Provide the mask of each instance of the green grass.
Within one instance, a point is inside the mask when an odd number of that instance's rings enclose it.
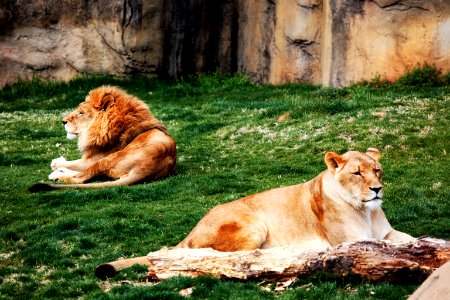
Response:
[[[283,294],[262,290],[260,282],[227,281],[208,278],[173,278],[156,285],[143,286],[145,270],[139,267],[124,271],[115,278],[104,282],[94,277],[95,265],[123,257],[142,256],[163,246],[174,246],[189,232],[206,211],[220,203],[226,202],[260,191],[310,180],[325,168],[323,157],[327,151],[363,150],[372,146],[381,150],[384,170],[385,196],[384,208],[388,218],[395,228],[417,236],[427,235],[440,238],[450,238],[449,140],[450,88],[442,84],[413,86],[406,84],[361,84],[342,89],[335,89],[309,85],[256,85],[241,77],[223,78],[216,74],[169,83],[141,77],[120,79],[104,76],[81,77],[68,83],[35,81],[17,83],[0,90],[0,299],[84,298],[121,299],[181,298],[179,291],[194,286],[193,299],[405,299],[416,287],[313,276],[299,280]],[[50,161],[61,155],[71,160],[80,157],[75,142],[66,139],[61,120],[62,116],[84,99],[89,90],[102,84],[118,85],[147,102],[155,115],[165,123],[178,145],[178,174],[165,180],[143,185],[97,190],[70,190],[33,194],[27,192],[28,186],[47,179]],[[135,285],[122,285],[121,281],[132,281]]]

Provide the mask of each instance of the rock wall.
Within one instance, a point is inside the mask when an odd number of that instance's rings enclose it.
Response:
[[[405,73],[407,68],[426,61],[446,72],[450,71],[450,0],[444,0],[193,0],[100,0],[96,1],[80,0],[38,0],[34,1],[14,0],[0,0],[0,87],[19,78],[69,79],[80,73],[107,73],[117,75],[142,74],[175,78],[189,74],[219,70],[224,73],[244,72],[254,81],[268,83],[304,82],[336,86],[341,86],[379,75],[392,81]]]
[[[332,37],[332,48],[330,53],[332,65],[323,76],[323,83],[340,86],[350,82],[373,78],[377,74],[392,81],[404,74],[407,68],[426,61],[430,64],[434,64],[445,72],[450,71],[450,0],[432,1],[406,0],[382,0],[362,1],[360,7],[355,6],[351,0],[335,1],[341,5],[331,5],[330,13],[332,17],[332,29],[330,33]]]
[[[163,2],[152,1],[144,5],[141,1],[75,1],[67,0],[61,1],[49,0],[27,1],[23,0],[11,1],[0,0],[0,24],[2,29],[0,33],[0,86],[17,78],[28,78],[35,77],[51,79],[69,79],[81,72],[91,73],[131,74],[136,73],[153,74],[161,67],[163,42],[164,35],[161,29]]]

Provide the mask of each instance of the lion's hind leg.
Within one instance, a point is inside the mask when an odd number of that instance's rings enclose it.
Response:
[[[56,179],[69,183],[76,184],[83,184],[100,177],[104,176],[114,180],[104,184],[104,186],[111,186],[128,185],[136,183],[142,179],[142,175],[135,171],[135,164],[131,163],[122,163],[123,161],[120,156],[120,151],[119,151],[97,161],[83,170],[79,172],[63,168],[65,172],[58,173],[58,170],[54,171]],[[93,186],[99,184],[91,184]]]
[[[61,180],[67,182],[67,178],[71,178],[74,177],[80,173],[80,172],[72,170],[65,168],[59,168],[55,170],[47,177],[51,180]]]
[[[62,167],[58,168],[52,172],[49,176],[49,180],[56,180],[75,184],[84,183],[94,178],[104,174],[107,169],[105,164],[100,164],[101,161],[97,161],[87,168],[81,171],[77,171],[70,169],[66,167]]]
[[[76,176],[72,177],[60,177],[56,179],[59,180],[64,181],[71,184],[47,184],[39,183],[29,188],[29,192],[49,191],[57,189],[80,188],[95,188],[114,187],[128,185],[130,185],[138,181],[136,178],[132,176],[125,175],[114,181],[99,182],[93,183],[79,183],[80,179]]]

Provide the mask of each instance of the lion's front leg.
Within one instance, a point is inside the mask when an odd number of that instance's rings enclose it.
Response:
[[[83,166],[88,166],[79,171],[71,168],[65,167],[60,167],[53,171],[49,176],[49,180],[56,180],[63,181],[67,183],[84,183],[100,175],[103,175],[108,169],[112,167],[107,160],[103,159],[96,161],[93,159],[88,160],[68,161],[64,162],[62,159],[58,162],[62,162],[70,167],[72,162],[82,162]]]
[[[65,165],[67,161],[63,156],[61,156],[57,158],[52,160],[50,165],[52,170],[58,170],[56,169],[61,168],[65,167]]]
[[[90,159],[84,159],[84,158],[76,160],[69,161],[67,160],[62,156],[52,160],[51,165],[50,165],[52,170],[56,170],[62,168],[70,169],[71,170],[80,172],[89,167],[96,160]]]

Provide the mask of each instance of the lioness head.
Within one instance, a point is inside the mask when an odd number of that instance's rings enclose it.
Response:
[[[378,150],[374,148],[369,148],[365,153],[350,151],[342,155],[339,155],[333,152],[328,152],[325,157],[325,161],[330,172],[334,177],[337,183],[337,193],[346,201],[357,208],[361,208],[365,207],[371,209],[381,206],[383,193],[382,180],[382,168],[379,162],[380,154]]]

